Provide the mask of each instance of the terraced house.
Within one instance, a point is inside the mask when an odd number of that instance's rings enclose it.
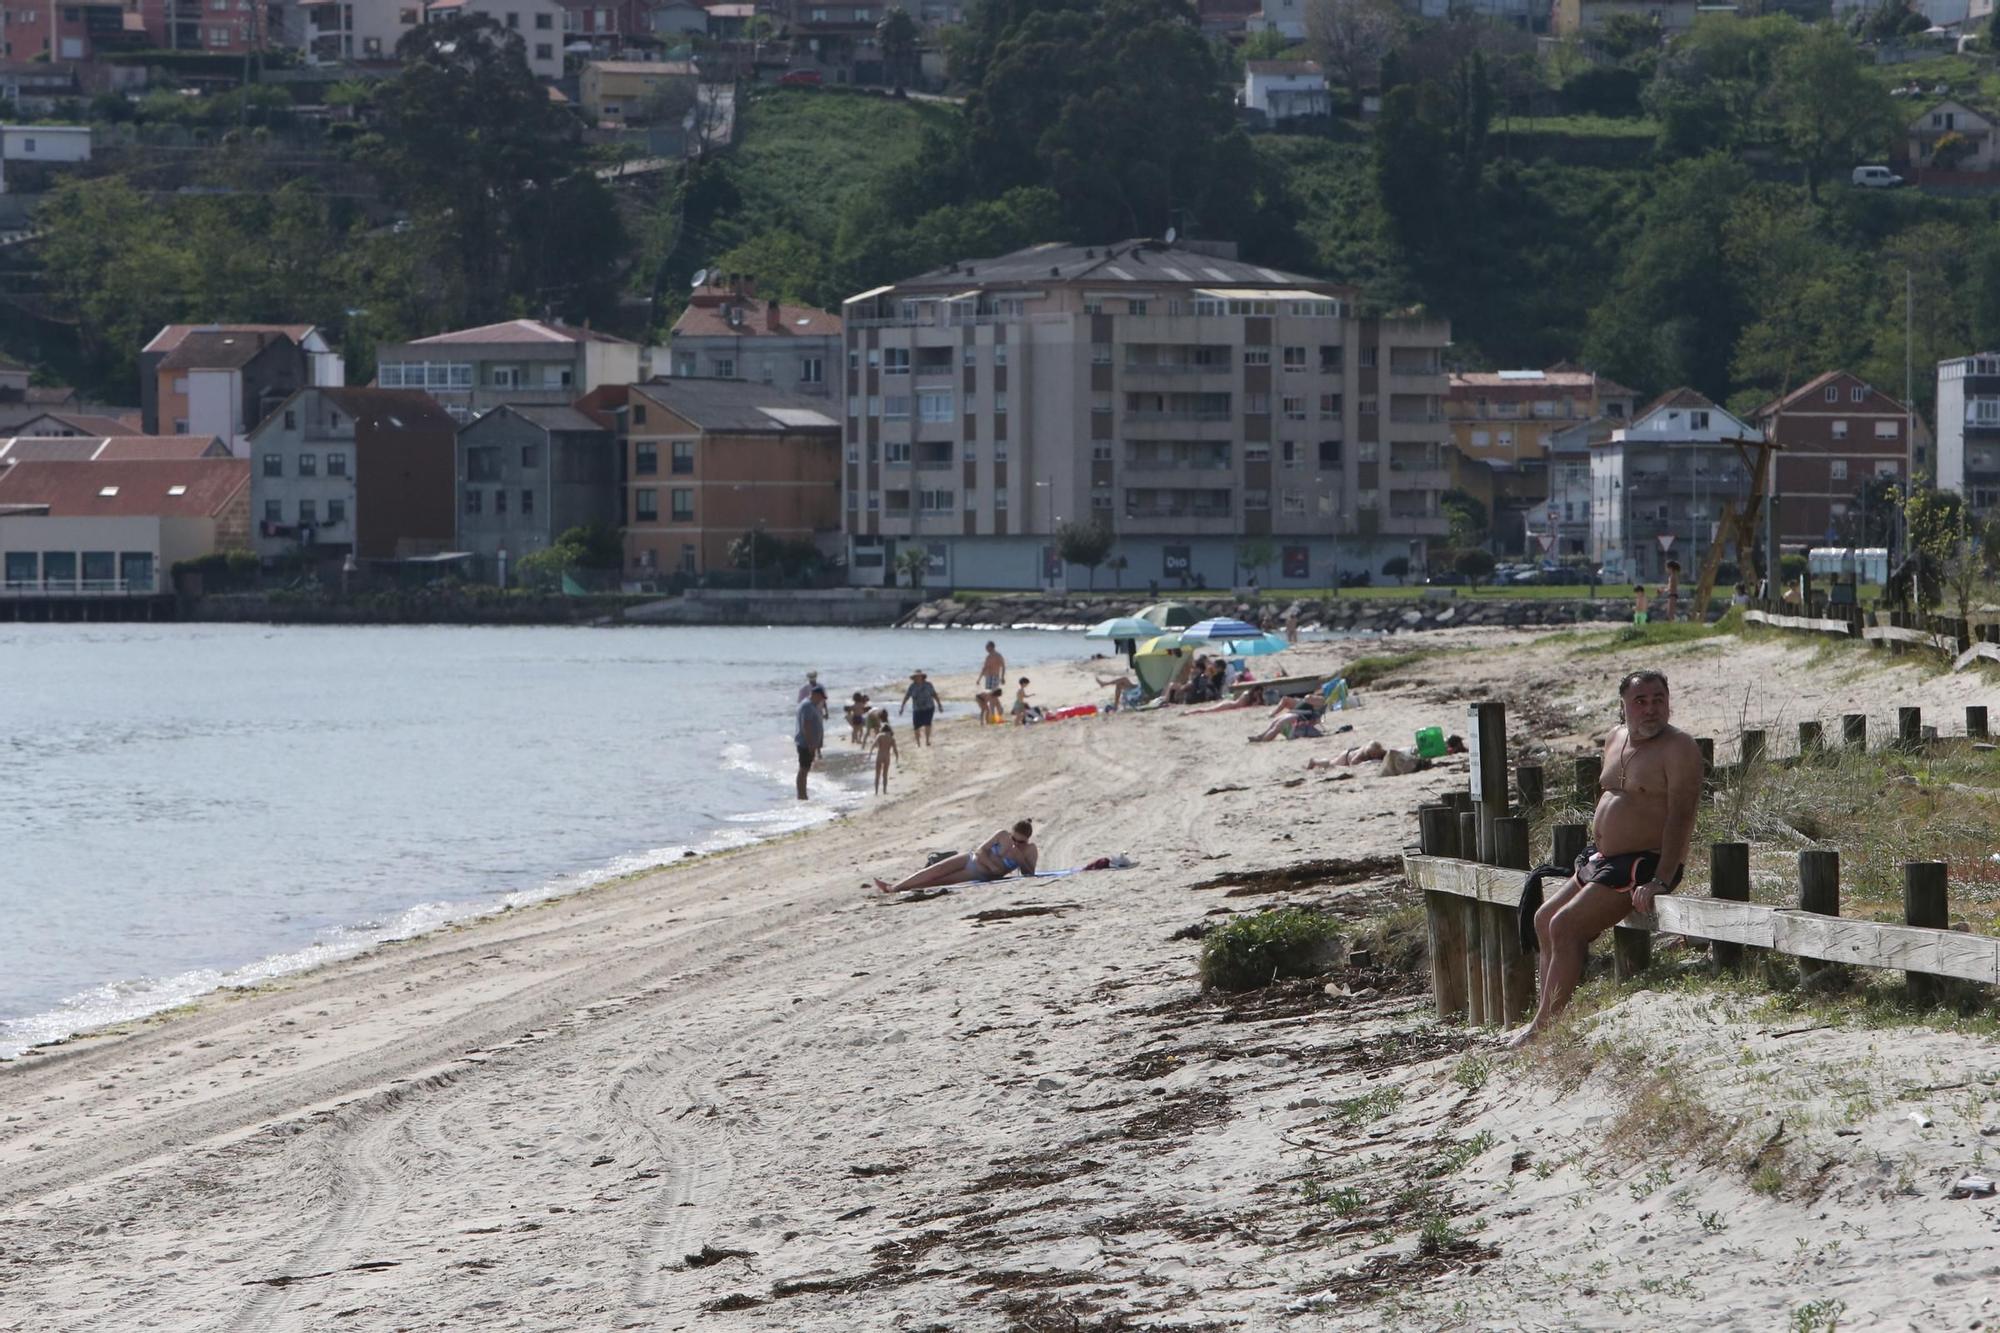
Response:
[[[1443,409],[1448,321],[1410,316],[1362,317],[1349,288],[1240,261],[1229,243],[1135,240],[1099,247],[1045,244],[995,258],[968,260],[848,298],[844,313],[844,501],[852,582],[886,583],[901,548],[916,542],[928,553],[931,584],[1029,588],[1060,579],[1082,587],[1090,572],[1061,566],[1054,537],[1064,522],[1099,520],[1115,532],[1119,580],[1178,587],[1184,578],[1222,587],[1254,573],[1266,583],[1324,587],[1340,575],[1379,574],[1396,557],[1421,565],[1429,542],[1448,531],[1439,508],[1451,438]],[[1269,565],[1246,569],[1244,542],[1269,549]]]

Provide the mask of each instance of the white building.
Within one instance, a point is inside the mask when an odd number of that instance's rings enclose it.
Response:
[[[0,125],[0,194],[6,191],[6,164],[23,162],[68,164],[88,161],[91,157],[91,129],[87,126],[53,125]]]
[[[2000,162],[2000,150],[1996,149],[1995,123],[1992,118],[1959,102],[1943,101],[1929,108],[1910,122],[1907,128],[1907,153],[1912,165],[1921,168],[1933,167],[1937,148],[1948,136],[1969,146],[1947,169],[1960,172],[1992,172]]]
[[[1303,41],[1307,34],[1305,18],[1305,0],[1264,0],[1260,11],[1245,21],[1246,32],[1275,31],[1290,41]]]
[[[1671,391],[1639,411],[1630,427],[1613,431],[1607,441],[1591,446],[1591,556],[1637,579],[1659,580],[1667,560],[1678,560],[1684,570],[1695,568],[1715,541],[1723,504],[1747,498],[1751,482],[1742,446],[1762,443],[1762,433],[1690,388]]]
[[[439,22],[455,16],[473,14],[483,15],[504,28],[510,37],[519,38],[529,68],[537,77],[552,81],[560,79],[564,72],[563,41],[565,9],[555,0],[430,0],[424,7],[425,22]]]
[[[1330,114],[1330,100],[1324,76],[1317,62],[1306,60],[1296,61],[1247,61],[1242,105],[1248,110],[1261,113],[1272,122],[1301,117],[1323,117]]]

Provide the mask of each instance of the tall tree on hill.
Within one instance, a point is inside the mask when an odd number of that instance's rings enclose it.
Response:
[[[894,87],[902,88],[915,79],[918,61],[920,31],[916,22],[904,7],[896,6],[886,10],[876,29],[878,46],[882,54],[885,76]]]
[[[554,103],[527,66],[521,39],[486,16],[472,15],[420,26],[405,35],[396,48],[404,69],[375,92],[375,130],[356,144],[355,156],[378,175],[387,193],[411,212],[416,228],[437,239],[434,261],[459,273],[459,320],[482,323],[524,309],[586,314],[609,297],[622,236],[608,193],[583,161],[580,123]]]
[[[1308,0],[1305,23],[1308,41],[1328,80],[1339,83],[1354,101],[1364,92],[1377,86],[1383,59],[1398,41],[1403,29],[1403,14],[1393,0]]]
[[[1805,30],[1779,54],[1771,96],[1790,155],[1801,166],[1808,195],[1817,202],[1820,181],[1856,154],[1870,155],[1888,143],[1895,127],[1894,105],[1882,85],[1871,76],[1852,40],[1829,22]]]

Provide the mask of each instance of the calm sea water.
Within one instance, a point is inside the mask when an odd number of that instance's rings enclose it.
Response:
[[[793,799],[792,712],[805,669],[817,668],[837,704],[856,688],[899,687],[911,668],[970,676],[989,637],[1019,666],[1084,654],[1076,634],[810,629],[337,628],[0,625],[0,1058],[82,1028],[166,1008],[220,985],[253,983],[464,917],[550,896],[698,850],[731,846],[820,821],[867,799],[866,772],[816,773],[809,803]],[[944,717],[972,712],[970,702],[948,701]]]

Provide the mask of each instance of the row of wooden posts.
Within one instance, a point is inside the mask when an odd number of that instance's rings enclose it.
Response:
[[[1521,947],[1518,914],[1522,879],[1533,864],[1529,827],[1546,799],[1544,768],[1529,762],[1513,771],[1514,802],[1510,802],[1504,704],[1480,702],[1470,710],[1471,770],[1468,788],[1418,810],[1420,856],[1408,862],[1411,880],[1425,890],[1432,980],[1439,1017],[1497,1026],[1524,1020],[1536,1005],[1534,957]],[[1905,868],[1904,923],[1922,936],[1891,927],[1833,932],[1756,923],[1740,912],[1695,911],[1687,901],[1660,902],[1681,935],[1710,940],[1717,965],[1740,970],[1763,950],[1793,954],[1807,976],[1837,962],[1884,967],[1950,955],[1950,977],[2000,978],[2000,942],[1966,936],[1944,942],[1930,936],[1948,929],[1947,866],[1941,862],[1910,862]],[[1797,912],[1835,918],[1840,915],[1839,852],[1830,848],[1811,848],[1799,853]],[[1709,899],[1747,905],[1750,894],[1749,843],[1720,841],[1709,848]],[[1649,966],[1655,914],[1636,914],[1613,930],[1614,968],[1621,979]],[[1570,867],[1587,847],[1587,824],[1562,822],[1552,828],[1548,864]],[[1894,748],[1917,748],[1936,738],[1917,707],[1899,708]],[[1595,806],[1602,757],[1590,754],[1573,762],[1576,803]],[[1739,760],[1725,774],[1769,758],[1765,730],[1745,730],[1739,738]],[[1866,747],[1867,716],[1849,713],[1841,719],[1842,742],[1851,747]],[[1799,723],[1800,760],[1826,749],[1819,722]],[[1936,999],[1941,978],[1911,971],[1911,989],[1918,1000]],[[1966,708],[1966,737],[1987,737],[1987,709]],[[1713,740],[1697,738],[1711,781],[1715,773]],[[1466,874],[1454,862],[1523,873],[1514,875]],[[1544,887],[1552,895],[1564,881],[1554,877]],[[1743,944],[1742,939],[1770,939],[1768,946]]]

